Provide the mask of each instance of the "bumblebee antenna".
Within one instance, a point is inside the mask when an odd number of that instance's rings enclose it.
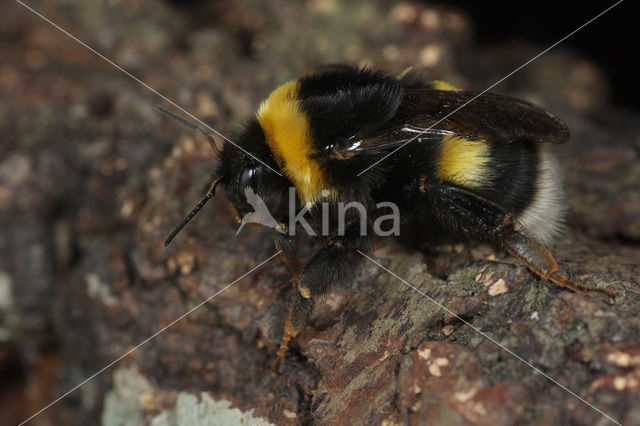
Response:
[[[171,242],[175,237],[184,227],[198,212],[205,204],[208,200],[214,196],[216,187],[222,180],[226,176],[221,176],[211,183],[211,185],[208,191],[204,197],[198,202],[194,208],[182,221],[170,234],[165,241],[164,245],[165,249]]]
[[[215,154],[220,155],[220,150],[212,133],[207,132],[200,127],[194,123],[166,109],[160,105],[156,105],[155,109],[160,112],[171,118],[184,126],[206,137],[211,147]]]

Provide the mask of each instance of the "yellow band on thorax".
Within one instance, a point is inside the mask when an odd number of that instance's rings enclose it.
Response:
[[[266,142],[272,151],[279,166],[295,185],[298,195],[305,204],[311,204],[321,198],[323,188],[329,190],[327,186],[320,166],[313,156],[315,154],[312,143],[309,121],[301,107],[298,97],[299,82],[295,80],[285,84],[274,91],[261,105],[257,113],[257,118],[265,134]]]

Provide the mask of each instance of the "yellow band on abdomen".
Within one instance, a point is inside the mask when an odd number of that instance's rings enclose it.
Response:
[[[490,171],[488,167],[490,159],[490,148],[485,140],[470,140],[453,135],[443,136],[440,156],[437,168],[437,177],[464,187],[475,188],[484,184],[490,176]]]

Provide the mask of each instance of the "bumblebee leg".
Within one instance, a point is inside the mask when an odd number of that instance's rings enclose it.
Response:
[[[372,242],[369,228],[361,228],[361,221],[353,221],[345,229],[344,235],[330,238],[327,242],[304,266],[298,280],[298,291],[303,297],[308,298],[324,295],[329,289],[330,285],[352,268],[361,258],[357,250],[367,251],[370,247]]]
[[[325,294],[333,281],[348,271],[361,258],[356,250],[366,250],[370,244],[370,238],[366,235],[360,235],[360,222],[352,222],[345,230],[345,235],[331,238],[304,266],[298,278],[298,291],[296,299],[290,310],[286,319],[283,337],[275,360],[271,367],[273,373],[278,373],[281,360],[285,357],[289,344],[299,333],[306,323],[313,308],[314,297]]]
[[[290,283],[295,289],[297,282],[297,277],[301,268],[301,264],[297,258],[297,240],[295,235],[290,235],[287,221],[278,222],[278,228],[274,233],[274,238],[276,249],[281,251],[280,256],[285,266],[292,276],[293,277]],[[284,285],[280,285],[279,287],[284,287]]]
[[[560,286],[582,294],[597,294],[609,298],[614,295],[608,290],[588,287],[575,281],[571,280],[563,274],[559,273],[560,267],[547,249],[531,237],[520,231],[513,230],[510,234],[502,243],[503,247],[512,255],[518,258],[532,271],[538,275]]]
[[[306,323],[313,308],[314,302],[312,298],[304,298],[298,293],[294,302],[290,309],[285,322],[283,335],[277,354],[277,356],[270,368],[273,373],[278,374],[281,361],[284,358],[289,347],[289,343],[297,336]]]
[[[442,227],[468,239],[484,241],[499,246],[512,255],[518,258],[534,273],[558,285],[583,294],[596,294],[608,297],[613,296],[610,292],[603,289],[591,288],[571,280],[559,272],[560,267],[551,254],[545,247],[518,227],[512,216],[497,205],[475,194],[460,188],[441,184],[434,183],[425,185],[420,189],[428,197],[430,205],[439,207],[438,209],[432,208],[431,213]]]

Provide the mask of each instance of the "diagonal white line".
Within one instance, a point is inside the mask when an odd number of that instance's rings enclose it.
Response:
[[[514,74],[516,73],[546,53],[597,19],[624,1],[625,0],[620,0],[615,3],[597,15],[556,42],[530,59],[508,74],[503,77],[451,112],[401,145],[360,172],[357,176],[361,175],[401,149],[421,136],[429,130],[455,113]]]
[[[614,423],[621,426],[621,424],[592,404],[588,402],[577,394],[548,375],[491,337],[479,329],[450,310],[446,307],[423,292],[372,258],[368,256],[361,251],[357,250],[361,255],[393,276],[445,311],[471,328],[475,331],[501,348],[549,380],[563,389],[567,392],[595,410]]]
[[[24,3],[20,0],[14,0],[41,18],[72,39],[86,48],[143,86],[150,91],[155,94],[207,128],[211,131],[265,166],[278,175],[282,176],[282,174],[268,165],[257,157],[235,143],[225,136],[202,121],[170,99],[160,93],[156,90],[115,63],[76,37],[29,6]]]
[[[157,336],[165,331],[179,321],[184,318],[197,309],[210,301],[233,285],[265,264],[281,253],[282,249],[270,257],[262,262],[223,288],[183,314],[165,326],[113,361],[87,378],[29,417],[20,423],[19,426],[22,426],[70,394],[123,359]]]

